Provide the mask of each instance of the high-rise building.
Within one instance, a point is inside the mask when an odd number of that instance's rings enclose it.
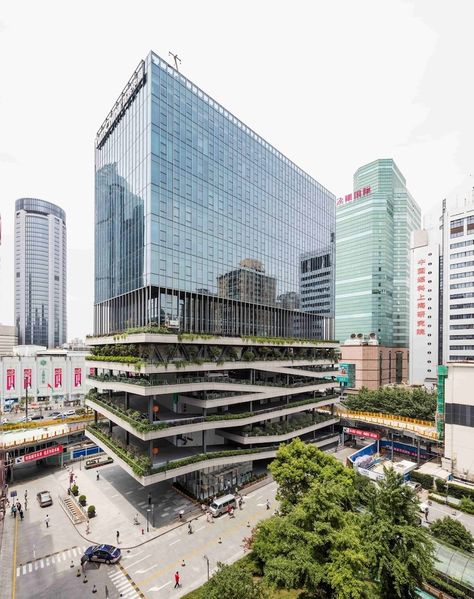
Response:
[[[407,189],[405,179],[392,159],[380,159],[359,168],[354,175],[354,192],[336,201],[336,337],[342,341],[354,334],[375,334],[381,345],[392,347],[409,347],[409,296],[410,232],[420,228],[420,209]]]
[[[33,198],[20,198],[15,203],[15,321],[19,345],[37,345],[54,348],[66,342],[67,331],[66,292],[66,216],[64,210],[50,202]]]
[[[440,225],[442,237],[442,275],[443,289],[442,332],[443,362],[473,360],[474,355],[474,198],[466,201],[459,205],[448,209],[444,201]]]
[[[332,315],[320,310],[299,310],[300,255],[330,246],[335,224],[334,196],[200,89],[152,52],[139,66],[99,132],[96,141],[96,240],[95,337],[86,340],[93,353],[88,359],[88,384],[93,388],[86,402],[100,417],[86,433],[144,486],[173,477],[200,499],[243,485],[252,475],[254,462],[274,458],[279,443],[297,437],[326,449],[337,445],[335,402],[336,357]]]
[[[332,236],[330,246],[304,254],[300,258],[300,276],[301,310],[309,312],[316,312],[323,314],[334,320],[334,314],[335,300],[334,296],[335,280],[335,251],[334,236]],[[322,331],[317,329],[318,323],[314,323],[316,328],[313,331],[313,335],[317,337],[323,335]]]
[[[284,308],[275,301],[276,296],[299,291],[299,255],[330,245],[335,229],[334,195],[155,54],[151,53],[140,64],[99,131],[96,140],[96,240],[95,289],[95,333],[102,334],[155,322],[178,321],[180,330],[186,332],[252,334],[311,336],[315,321],[320,321],[325,339],[333,338],[333,319],[315,310],[304,312]],[[242,297],[222,296],[220,283],[246,259],[265,265],[266,281],[274,281],[275,293],[256,293]],[[265,331],[261,330],[258,312],[266,305]],[[221,312],[235,315],[233,323],[226,318],[226,330],[222,329]],[[254,282],[264,280],[254,272]]]
[[[411,385],[420,385],[433,386],[437,380],[437,367],[439,363],[439,314],[441,293],[439,276],[440,266],[440,250],[436,231],[423,229],[412,232],[411,240],[410,289],[410,338],[409,347],[411,355],[409,381]]]

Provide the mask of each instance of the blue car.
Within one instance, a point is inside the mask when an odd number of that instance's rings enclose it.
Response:
[[[88,561],[93,562],[102,562],[108,564],[116,563],[121,557],[121,551],[120,549],[110,545],[96,545],[88,548],[84,553],[81,559],[81,564],[82,564]]]

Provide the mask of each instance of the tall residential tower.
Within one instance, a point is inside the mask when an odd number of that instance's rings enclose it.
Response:
[[[33,198],[21,198],[16,201],[15,208],[15,319],[19,345],[37,345],[52,348],[57,347],[66,342],[67,330],[66,291],[66,216],[64,210],[50,202]]]
[[[381,345],[392,347],[409,347],[409,297],[410,233],[420,227],[420,209],[407,189],[405,179],[392,159],[380,159],[358,168],[354,176],[354,192],[337,200],[336,215],[336,337],[343,342],[353,334],[375,334]]]

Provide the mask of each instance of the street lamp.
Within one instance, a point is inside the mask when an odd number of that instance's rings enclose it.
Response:
[[[203,559],[205,559],[207,563],[207,580],[209,581],[210,576],[209,567],[209,559],[207,555],[205,555],[204,554]]]
[[[150,506],[149,508],[148,506],[146,509],[146,520],[147,534],[149,531],[149,513],[151,510]]]

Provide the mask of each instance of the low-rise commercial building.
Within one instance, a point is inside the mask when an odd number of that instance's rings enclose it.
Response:
[[[0,324],[0,356],[11,353],[13,351],[13,347],[17,346],[18,342],[16,330],[16,326],[12,326],[4,325]]]
[[[10,403],[9,399],[21,402],[28,392],[28,405],[43,405],[56,402],[77,402],[83,398],[86,390],[85,385],[85,358],[86,352],[57,350],[47,350],[43,347],[37,346],[16,346],[11,354],[0,357],[0,408],[3,412],[5,408],[5,402]]]
[[[353,333],[350,338],[340,345],[340,360],[341,364],[355,364],[355,384],[354,389],[360,389],[364,387],[373,390],[388,384],[402,384],[408,382],[408,350],[404,348],[385,347],[379,344],[375,335],[366,335]]]

